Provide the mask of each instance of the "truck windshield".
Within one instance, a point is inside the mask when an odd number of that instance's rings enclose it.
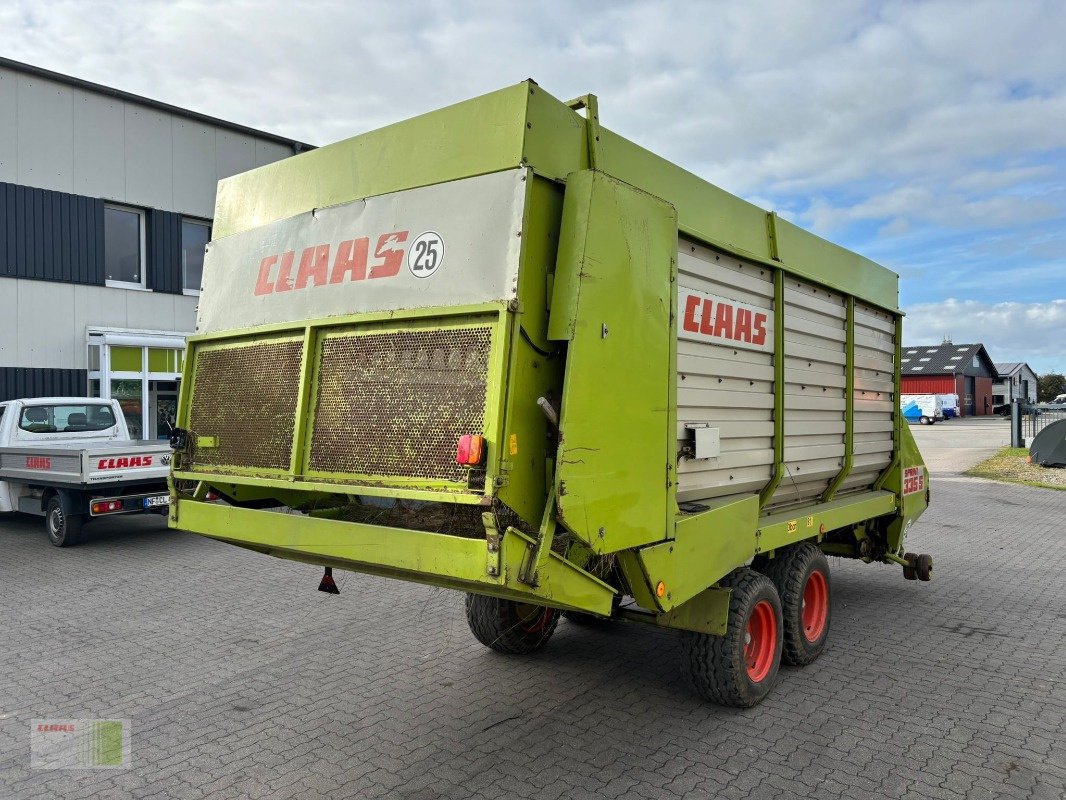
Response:
[[[92,404],[74,404],[72,405],[39,405],[24,407],[18,425],[22,430],[33,433],[78,432],[107,430],[117,423],[110,405]]]

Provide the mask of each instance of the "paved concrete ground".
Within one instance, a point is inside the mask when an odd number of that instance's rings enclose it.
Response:
[[[339,598],[317,593],[318,571],[164,529],[158,520],[127,519],[68,551],[48,546],[38,520],[0,522],[0,644],[0,798],[255,798],[723,797],[728,798],[1062,798],[1066,779],[1066,540],[1063,493],[934,474],[934,506],[912,530],[911,548],[936,554],[937,576],[932,584],[904,582],[898,569],[835,561],[831,647],[813,667],[784,670],[773,694],[758,708],[740,712],[706,705],[678,678],[678,642],[670,632],[620,625],[590,631],[563,622],[547,649],[533,658],[506,658],[480,647],[468,633],[457,593],[344,574]],[[110,772],[29,770],[29,719],[48,717],[115,717],[132,719],[132,769]],[[955,445],[951,423],[927,433],[949,438],[926,446],[932,464]]]
[[[966,470],[1010,444],[1010,419],[994,416],[967,418],[958,418],[932,425],[911,424],[910,429],[932,473],[958,473]]]

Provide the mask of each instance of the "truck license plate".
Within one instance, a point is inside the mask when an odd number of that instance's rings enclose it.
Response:
[[[165,494],[149,497],[145,497],[143,502],[145,508],[163,506],[167,506],[170,502],[170,498],[169,494]]]

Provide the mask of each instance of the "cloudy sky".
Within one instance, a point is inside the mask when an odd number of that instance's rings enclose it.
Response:
[[[265,2],[90,2],[86,0],[0,0],[1,55],[320,145],[531,77],[560,99],[595,92],[604,124],[719,185],[900,272],[909,343],[984,341],[996,361],[1026,360],[1038,371],[1066,371],[1066,3],[1062,0],[796,1],[784,0],[510,3],[457,0]]]

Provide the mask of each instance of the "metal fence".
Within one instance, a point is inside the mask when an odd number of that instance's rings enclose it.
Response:
[[[1012,406],[1012,437],[1011,446],[1016,447],[1025,447],[1030,445],[1034,436],[1047,425],[1062,419],[1066,419],[1066,409],[1063,405],[1015,403]]]

